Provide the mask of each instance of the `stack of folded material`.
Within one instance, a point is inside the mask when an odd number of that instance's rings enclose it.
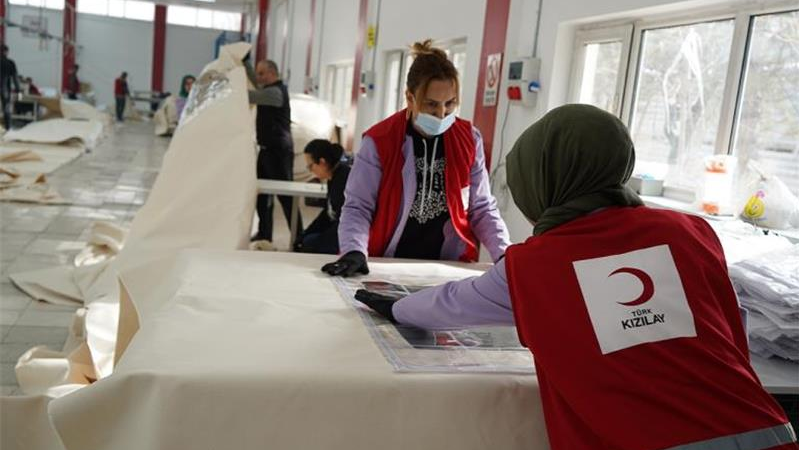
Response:
[[[749,311],[748,328],[751,352],[764,357],[774,356],[799,362],[799,244],[790,247],[738,262],[730,267],[730,274],[742,306]]]

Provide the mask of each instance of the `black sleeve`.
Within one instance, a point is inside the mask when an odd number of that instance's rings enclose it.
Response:
[[[305,234],[317,233],[321,232],[326,229],[333,224],[327,213],[327,211],[323,209],[320,213],[314,220],[303,232]]]
[[[10,61],[11,74],[11,78],[14,84],[15,88],[16,91],[20,91],[19,81],[18,78],[18,74],[15,62],[14,61]]]
[[[345,201],[345,196],[344,194],[348,177],[350,171],[350,167],[342,164],[335,172],[334,175],[328,184],[328,197],[333,211],[336,217],[340,219],[341,211]]]

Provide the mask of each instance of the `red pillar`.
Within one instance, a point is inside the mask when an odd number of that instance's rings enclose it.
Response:
[[[506,37],[510,5],[510,0],[487,0],[484,24],[484,30],[479,68],[479,72],[473,124],[482,132],[486,159],[486,166],[490,167],[498,105],[490,106],[483,106],[483,101],[486,73],[486,66],[488,55],[505,52]],[[498,93],[502,92],[500,87]]]
[[[245,34],[247,31],[247,25],[246,27],[247,21],[247,16],[245,13],[241,13],[240,20],[240,36],[243,41]]]
[[[266,58],[267,54],[266,48],[267,36],[266,22],[269,5],[269,0],[259,0],[258,5],[258,18],[259,28],[256,46],[256,60],[253,64]]]
[[[63,12],[63,39],[62,62],[62,91],[66,90],[69,73],[75,64],[76,50],[75,52],[76,26],[76,10],[77,0],[65,0],[65,6]]]
[[[153,55],[151,81],[151,90],[155,92],[163,92],[164,64],[166,37],[166,26],[167,6],[158,4],[155,7],[155,14],[153,28]]]
[[[5,29],[6,11],[6,7],[5,0],[0,0],[0,43],[5,44]]]
[[[360,79],[362,68],[362,63],[364,52],[366,31],[367,27],[368,0],[360,0],[358,24],[356,43],[356,52],[354,61],[351,103],[347,128],[346,150],[352,151],[357,115],[357,107],[360,94]]]

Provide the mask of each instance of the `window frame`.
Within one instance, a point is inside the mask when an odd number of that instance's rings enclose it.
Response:
[[[637,86],[639,82],[644,31],[664,28],[693,25],[702,23],[725,20],[733,20],[733,33],[719,120],[714,150],[715,154],[734,154],[735,137],[738,129],[748,62],[747,58],[755,18],[762,15],[788,13],[799,10],[794,1],[779,1],[768,4],[756,3],[741,5],[729,5],[725,7],[684,10],[676,14],[660,15],[622,21],[592,23],[578,28],[574,32],[574,49],[568,97],[569,101],[578,101],[583,70],[585,44],[618,41],[621,37],[624,29],[630,29],[629,50],[625,52],[623,39],[622,58],[624,64],[619,73],[624,73],[624,84],[620,91],[621,101],[617,113],[625,124],[631,126],[633,120]],[[696,194],[694,190],[672,186],[665,184],[663,196],[685,202],[693,202]]]
[[[613,103],[613,113],[620,117],[624,99],[626,82],[629,71],[630,52],[633,38],[633,24],[625,24],[616,26],[584,29],[576,30],[573,51],[573,59],[569,98],[573,102],[579,102],[581,91],[582,80],[585,68],[585,49],[587,45],[620,42],[622,46],[618,70],[618,78]]]

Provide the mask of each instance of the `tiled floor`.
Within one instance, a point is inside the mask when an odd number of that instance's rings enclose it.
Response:
[[[60,168],[49,178],[51,183],[71,205],[51,206],[14,203],[0,203],[0,337],[0,395],[11,395],[19,393],[13,367],[23,352],[36,345],[45,345],[58,351],[63,347],[75,308],[48,304],[32,300],[9,282],[8,274],[72,263],[73,258],[84,245],[90,224],[95,220],[108,220],[128,226],[136,212],[144,202],[156,177],[170,140],[154,136],[152,125],[147,123],[128,123],[116,127],[95,150]],[[288,231],[280,208],[275,208],[275,243],[278,248],[288,249]],[[306,224],[316,211],[303,207]]]

